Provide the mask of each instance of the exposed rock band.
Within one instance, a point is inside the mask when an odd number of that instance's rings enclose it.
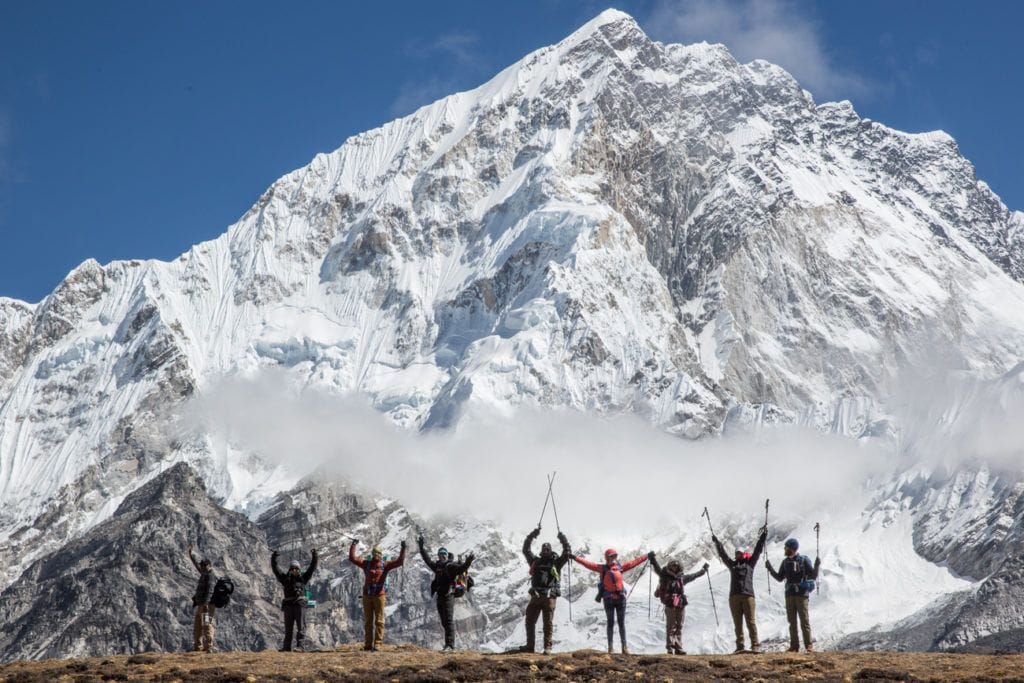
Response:
[[[561,590],[562,571],[570,560],[598,575],[598,599],[605,607],[608,653],[613,653],[616,625],[622,654],[629,654],[625,623],[627,593],[622,573],[648,562],[660,581],[654,595],[663,603],[666,621],[665,648],[668,654],[686,655],[681,643],[686,603],[685,585],[706,574],[710,566],[705,563],[697,572],[685,573],[680,562],[674,559],[661,567],[654,551],[621,562],[615,549],[606,549],[602,562],[594,562],[573,554],[565,534],[558,532],[561,552],[556,554],[550,542],[542,543],[539,554],[533,553],[533,543],[542,529],[538,526],[525,539],[521,550],[530,569],[529,601],[525,611],[526,644],[518,649],[523,652],[537,652],[536,629],[538,619],[542,619],[543,654],[550,654],[553,646],[553,615]],[[729,605],[735,629],[736,653],[757,653],[761,651],[755,616],[754,574],[767,537],[767,529],[762,527],[752,553],[737,548],[731,558],[716,535],[711,537],[718,554],[731,573]],[[784,544],[785,557],[777,571],[767,559],[765,565],[772,578],[785,584],[785,601],[789,630],[789,652],[798,652],[801,635],[806,652],[814,651],[807,603],[818,576],[820,557],[812,561],[800,552],[797,540],[791,537]],[[357,556],[357,539],[349,547],[349,561],[363,571],[362,602],[364,621],[364,650],[377,651],[384,638],[385,614],[389,573],[405,563],[406,541],[401,541],[399,557],[388,561],[379,545],[372,548],[368,557]],[[474,581],[468,574],[475,556],[457,557],[441,546],[432,560],[421,535],[418,539],[419,555],[435,576],[430,585],[444,634],[444,650],[455,650],[454,613],[455,600],[471,589]],[[304,651],[303,611],[309,599],[306,588],[318,565],[318,552],[313,548],[310,561],[304,572],[300,562],[292,560],[286,572],[279,570],[277,551],[271,554],[271,567],[284,592],[281,607],[285,630],[281,651]],[[216,605],[215,586],[219,585],[209,559],[198,559],[189,546],[189,555],[199,574],[194,597],[194,650],[213,651]],[[751,647],[745,648],[744,625]]]

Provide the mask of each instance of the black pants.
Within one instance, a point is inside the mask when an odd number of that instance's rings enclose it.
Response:
[[[444,631],[444,646],[450,648],[454,648],[455,643],[454,620],[454,611],[455,597],[450,593],[447,595],[437,597],[437,608],[440,621]]]
[[[285,623],[285,631],[283,649],[287,651],[292,649],[293,631],[294,635],[295,647],[300,648],[303,646],[304,637],[303,620],[303,605],[300,603],[291,604],[287,603],[282,606]]]
[[[603,602],[607,621],[607,637],[609,649],[613,645],[614,627],[615,620],[617,619],[621,644],[624,648],[626,645],[625,612],[626,602],[624,598],[615,599],[605,598]]]

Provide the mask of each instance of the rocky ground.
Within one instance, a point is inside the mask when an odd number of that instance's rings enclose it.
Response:
[[[610,656],[590,649],[550,656],[486,654],[465,651],[450,656],[410,645],[388,646],[378,653],[365,653],[351,645],[338,650],[306,653],[249,652],[146,654],[102,658],[16,662],[0,667],[0,683],[40,681],[188,681],[225,682],[292,681],[407,681],[571,680],[576,681],[637,680],[676,681],[741,680],[863,681],[1024,681],[1024,655],[989,655],[881,652],[877,653],[824,652],[811,655],[776,653],[734,656]]]

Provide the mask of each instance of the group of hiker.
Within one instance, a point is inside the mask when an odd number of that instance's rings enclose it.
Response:
[[[562,596],[561,576],[570,560],[598,575],[597,601],[602,603],[606,617],[608,652],[612,654],[616,625],[622,654],[629,654],[624,616],[628,595],[622,574],[647,562],[659,581],[654,595],[663,603],[666,621],[665,647],[668,654],[683,655],[682,630],[687,602],[684,586],[708,573],[707,562],[698,570],[687,574],[679,560],[671,559],[662,567],[654,551],[621,562],[616,549],[607,548],[600,563],[573,554],[567,536],[558,530],[559,554],[548,541],[542,544],[538,555],[531,550],[542,529],[539,524],[525,539],[521,550],[530,570],[529,600],[525,613],[526,643],[519,651],[536,652],[536,626],[539,617],[543,623],[543,654],[551,653],[553,642],[553,620],[557,599]],[[760,645],[756,623],[753,577],[768,534],[767,525],[761,528],[752,553],[737,548],[731,558],[712,529],[712,539],[719,557],[731,573],[729,603],[735,629],[736,653],[759,653]],[[790,634],[790,652],[799,651],[799,634],[807,652],[814,651],[808,612],[808,599],[818,577],[820,559],[811,560],[799,552],[799,542],[792,537],[784,543],[785,557],[777,571],[767,559],[765,565],[770,577],[785,584],[785,602]],[[405,564],[406,542],[402,541],[397,559],[387,560],[380,546],[373,546],[368,557],[357,556],[358,541],[352,538],[348,560],[363,572],[361,595],[364,620],[364,650],[376,651],[383,642],[389,573]],[[417,539],[420,556],[434,576],[430,586],[444,634],[444,650],[455,650],[454,602],[474,585],[468,573],[475,556],[457,557],[441,546],[432,560],[422,535]],[[303,651],[304,634],[303,611],[310,599],[306,587],[318,567],[318,552],[313,548],[310,562],[304,571],[299,561],[291,561],[287,573],[279,570],[276,550],[271,555],[271,569],[284,590],[281,606],[284,623],[284,641],[280,651]],[[209,559],[197,559],[189,545],[189,555],[200,576],[193,599],[194,611],[194,650],[212,651],[214,631],[213,620],[221,600],[223,579],[216,579]],[[750,641],[749,649],[745,648],[744,624]]]

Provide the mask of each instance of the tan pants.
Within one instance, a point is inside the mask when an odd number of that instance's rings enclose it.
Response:
[[[363,596],[362,601],[364,613],[364,647],[368,649],[376,647],[383,642],[385,617],[386,593],[374,596]]]
[[[200,651],[211,652],[213,647],[214,631],[214,619],[216,608],[212,605],[206,604],[195,606],[194,617],[194,630],[193,651]]]
[[[809,621],[808,596],[790,595],[786,597],[786,610],[790,633],[790,648],[794,650],[799,649],[799,642],[797,626],[798,617],[805,647],[812,646],[812,635]]]
[[[525,616],[526,636],[527,641],[526,646],[527,650],[534,651],[536,637],[535,630],[538,617],[543,615],[543,627],[544,649],[551,650],[553,638],[553,617],[557,598],[539,597],[532,597],[527,607]]]
[[[666,650],[670,653],[682,651],[682,632],[685,610],[684,606],[676,607],[665,605],[666,627]]]
[[[745,621],[751,644],[751,649],[759,649],[759,643],[755,617],[756,600],[753,596],[739,595],[731,595],[729,600],[730,609],[734,624],[737,651],[744,649],[744,640],[743,625]]]

